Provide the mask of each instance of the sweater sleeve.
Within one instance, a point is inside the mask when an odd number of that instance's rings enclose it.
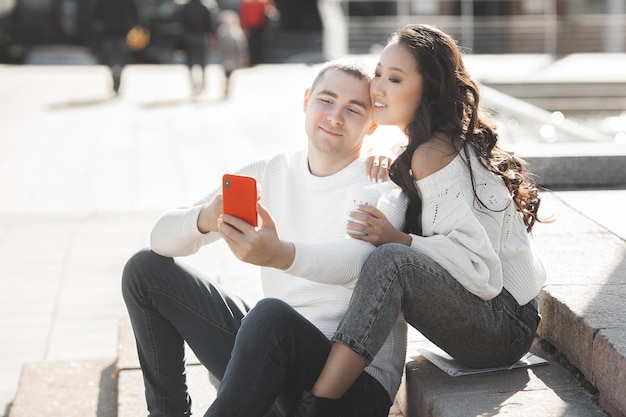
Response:
[[[294,261],[291,266],[286,272],[293,275],[321,283],[340,285],[352,287],[359,275],[361,267],[374,248],[372,244],[347,237],[342,239],[320,242],[293,242],[296,248]]]
[[[220,238],[219,233],[208,233],[204,234],[199,231],[197,225],[197,220],[202,205],[196,205],[189,207],[182,207],[169,210],[162,214],[151,231],[150,240],[150,246],[153,251],[163,256],[173,257],[180,256],[185,256],[195,254],[202,246],[217,240]]]
[[[150,237],[150,246],[153,251],[163,256],[173,257],[193,255],[203,246],[222,239],[218,232],[211,232],[204,234],[199,231],[197,225],[198,216],[203,205],[211,202],[221,191],[221,183],[220,186],[214,189],[209,193],[188,206],[179,207],[168,210],[162,214],[153,227]],[[262,176],[263,170],[267,163],[268,157],[254,162],[236,171],[237,174],[254,176],[258,181]]]
[[[431,218],[435,219],[425,232],[426,236],[412,235],[412,242],[411,247],[429,256],[445,269],[462,285],[469,291],[485,300],[491,299],[499,294],[503,286],[502,269],[500,260],[484,228],[470,208],[460,192],[453,192],[449,192],[440,194],[438,199],[434,200],[429,206],[424,208],[425,216],[429,211],[437,213]]]
[[[348,287],[353,287],[367,258],[375,248],[371,243],[347,237],[343,239],[332,240],[319,242],[294,242],[296,249],[296,255],[293,263],[287,272],[297,276],[322,283],[341,285]],[[401,230],[404,226],[407,198],[398,187],[389,182],[377,188],[382,193],[377,206],[395,228]]]

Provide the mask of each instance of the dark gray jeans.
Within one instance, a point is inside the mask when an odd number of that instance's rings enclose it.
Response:
[[[253,417],[284,415],[305,389],[310,390],[320,373],[330,351],[331,343],[323,333],[285,302],[269,298],[261,300],[251,309],[236,296],[227,294],[216,283],[170,258],[161,256],[147,249],[139,252],[129,259],[123,271],[122,290],[134,332],[146,390],[146,397],[150,417],[177,417],[190,415],[191,401],[187,390],[185,374],[184,341],[190,346],[198,358],[214,376],[221,380],[217,398],[204,416]],[[340,417],[386,417],[391,405],[388,393],[376,379],[364,372],[340,401]]]
[[[466,366],[477,368],[502,366],[515,363],[530,349],[540,320],[536,299],[521,307],[506,289],[492,300],[485,301],[469,292],[432,259],[406,246],[397,244],[387,244],[379,247],[370,255],[363,268],[348,310],[332,339],[350,347],[370,362],[379,350],[401,312],[406,321],[431,341]]]

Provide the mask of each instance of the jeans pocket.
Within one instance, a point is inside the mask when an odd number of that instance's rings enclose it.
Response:
[[[539,322],[540,318],[535,310],[527,306],[523,306],[518,308],[515,315],[505,309],[506,313],[510,319],[511,343],[511,349],[509,361],[511,364],[519,360],[522,356],[528,352],[534,340]]]

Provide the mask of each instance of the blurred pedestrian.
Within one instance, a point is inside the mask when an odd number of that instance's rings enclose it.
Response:
[[[248,42],[245,34],[240,25],[240,20],[237,12],[230,10],[226,10],[220,13],[220,24],[216,32],[216,44],[219,55],[219,61],[223,68],[225,77],[224,96],[227,97],[229,92],[231,73],[235,70],[249,65],[249,59]]]
[[[270,34],[271,22],[278,21],[280,14],[273,0],[242,0],[239,9],[240,23],[247,36],[250,56],[250,66],[254,66],[261,63],[265,62],[268,43],[268,39]]]
[[[193,94],[198,94],[204,90],[206,82],[205,69],[209,57],[210,37],[215,28],[219,12],[219,7],[215,0],[190,0],[181,8],[181,19],[183,31],[184,45],[187,56],[187,64],[189,72],[191,86]],[[196,77],[193,70],[199,70],[200,76]]]
[[[131,56],[131,52],[127,43],[127,36],[129,31],[136,25],[140,24],[140,19],[138,10],[134,0],[98,0],[95,6],[94,19],[94,23],[96,30],[100,37],[104,61],[111,71],[113,91],[118,95],[121,85],[122,69],[130,62]]]

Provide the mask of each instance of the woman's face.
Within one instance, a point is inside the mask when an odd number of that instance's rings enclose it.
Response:
[[[370,85],[370,92],[374,106],[373,111],[374,121],[380,125],[394,125],[403,130],[413,120],[415,113],[421,102],[423,87],[423,78],[416,65],[415,60],[407,48],[403,45],[394,41],[385,47],[379,59],[373,80]]]

